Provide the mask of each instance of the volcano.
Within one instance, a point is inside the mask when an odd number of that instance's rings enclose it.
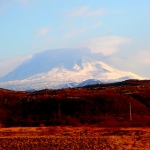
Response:
[[[99,83],[114,82],[121,81],[129,79],[142,79],[142,77],[130,72],[121,71],[113,68],[108,65],[102,61],[103,57],[102,56],[98,59],[94,57],[88,48],[83,48],[81,49],[60,49],[48,50],[34,55],[29,59],[25,61],[19,66],[17,68],[0,79],[0,87],[8,89],[19,90],[26,90],[33,89],[37,90],[44,89],[56,89],[70,87],[75,87],[79,85],[83,82],[90,79],[90,80],[95,82],[96,79]]]

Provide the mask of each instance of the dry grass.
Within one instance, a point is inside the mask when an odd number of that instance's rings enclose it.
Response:
[[[95,126],[73,127],[61,127],[57,126],[59,127],[39,127],[25,128],[21,127],[15,128],[1,128],[0,131],[0,150],[9,149],[14,150],[12,149],[18,150],[16,149],[33,150],[46,150],[50,149],[67,150],[74,150],[72,149],[81,150],[85,150],[83,149],[90,150],[111,150],[109,149],[116,150],[121,150],[125,149],[134,150],[149,150],[150,148],[150,128],[100,128]]]

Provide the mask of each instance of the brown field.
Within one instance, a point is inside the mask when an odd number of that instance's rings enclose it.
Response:
[[[27,127],[5,128],[0,128],[0,150],[52,150],[75,150],[95,150],[93,149],[100,150],[121,150],[125,149],[132,150],[150,150],[150,128],[101,128],[94,126],[74,127],[64,126],[56,126],[54,127]]]

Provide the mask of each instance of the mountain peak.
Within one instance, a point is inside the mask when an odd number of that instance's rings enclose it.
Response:
[[[39,53],[35,55],[27,61],[22,64],[17,68],[13,71],[1,79],[2,83],[0,83],[0,86],[4,88],[17,89],[22,90],[33,89],[56,88],[63,87],[63,85],[67,86],[71,85],[70,86],[74,85],[75,86],[82,82],[86,80],[92,79],[93,80],[98,80],[102,82],[109,82],[120,81],[126,79],[142,79],[142,78],[132,73],[128,72],[124,72],[113,68],[103,62],[92,57],[89,49],[83,48],[85,49],[63,49],[46,51]]]

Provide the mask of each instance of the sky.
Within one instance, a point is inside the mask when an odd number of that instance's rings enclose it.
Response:
[[[6,0],[0,0],[0,77],[5,75],[16,67],[26,59],[32,55],[47,50],[61,48],[78,48],[87,47],[91,49],[91,53],[101,53],[109,59],[108,64],[115,68],[125,71],[130,71],[143,77],[150,78],[150,12],[150,0],[82,0],[78,1],[72,0]]]

